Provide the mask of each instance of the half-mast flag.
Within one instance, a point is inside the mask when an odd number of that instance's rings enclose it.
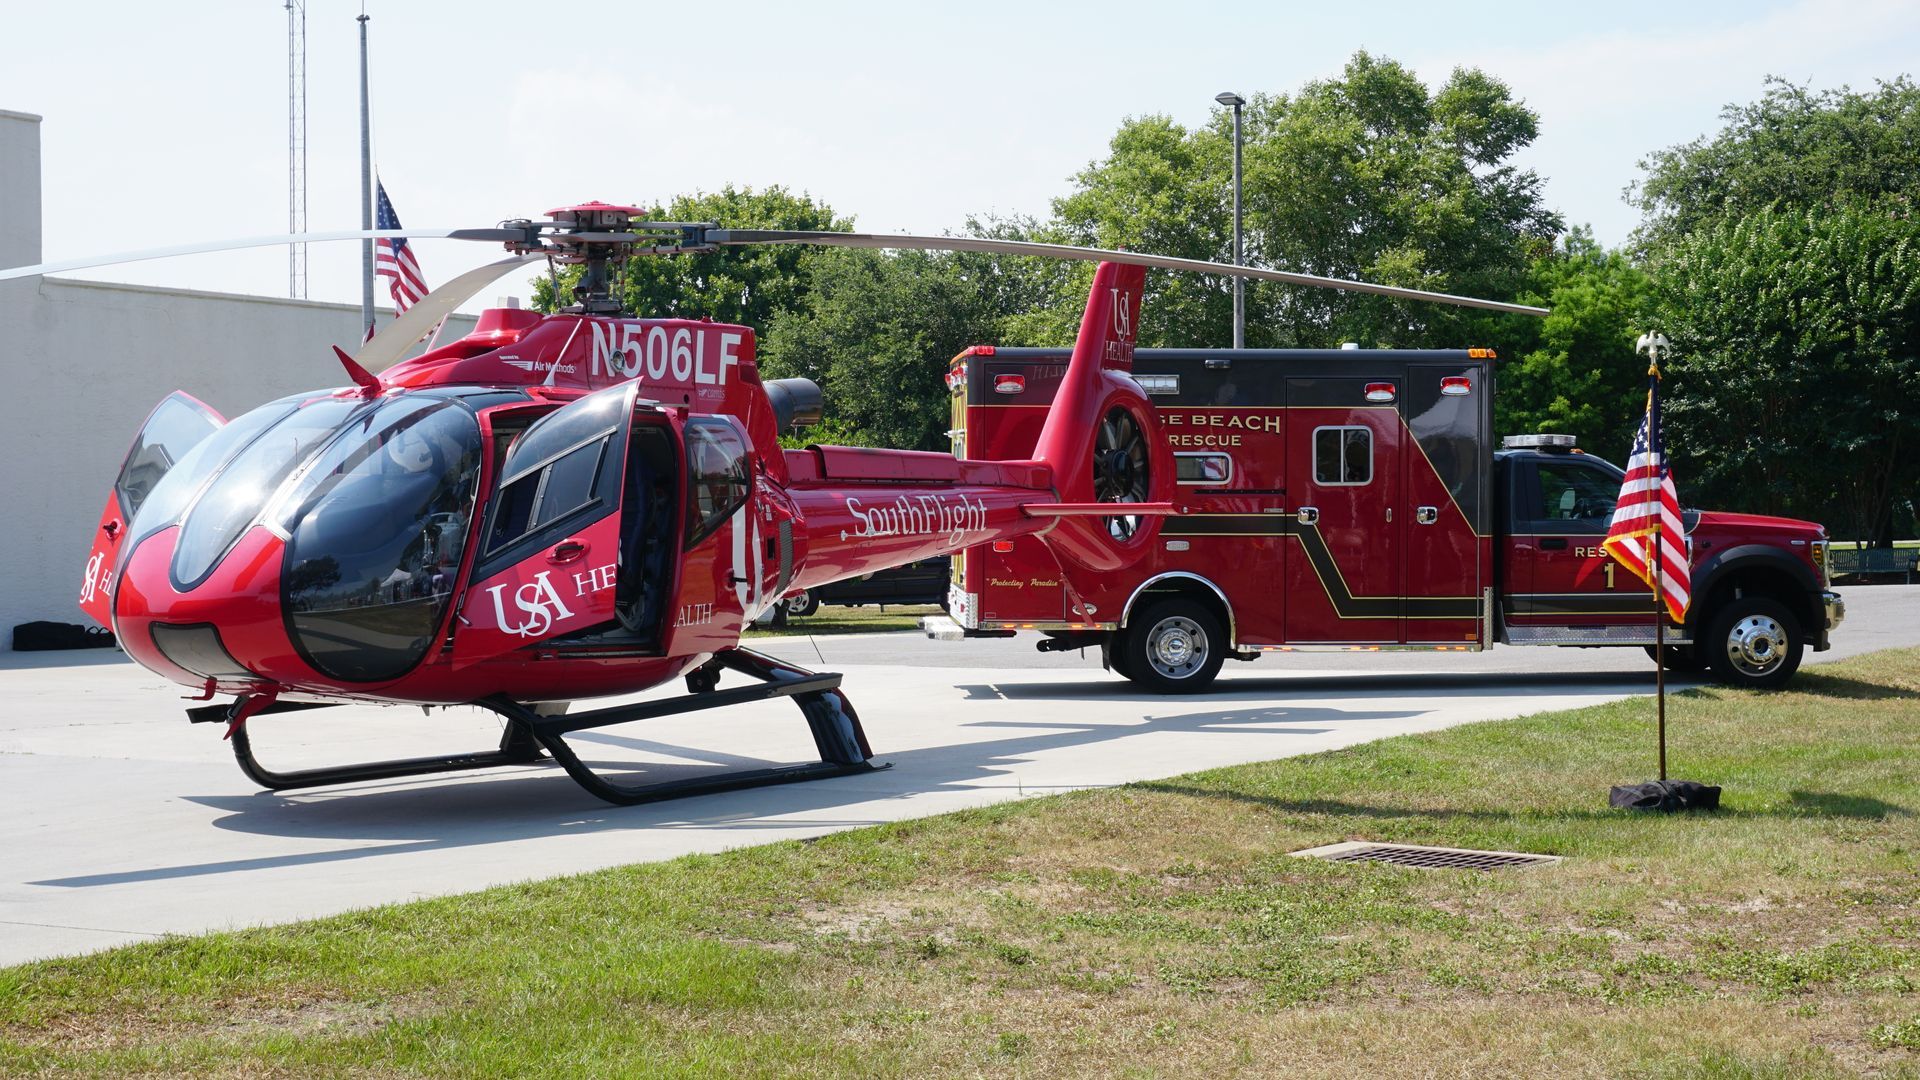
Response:
[[[398,313],[405,311],[429,292],[422,271],[407,239],[403,237],[377,239],[375,266],[376,275],[390,278],[390,293]],[[382,184],[376,180],[376,230],[397,230],[403,228]]]
[[[1602,545],[1610,555],[1650,586],[1675,621],[1683,621],[1690,599],[1690,567],[1677,492],[1665,452],[1660,422],[1658,395],[1659,375],[1657,365],[1650,367],[1646,414],[1636,436],[1608,534]],[[1652,578],[1654,543],[1658,542],[1659,583]]]

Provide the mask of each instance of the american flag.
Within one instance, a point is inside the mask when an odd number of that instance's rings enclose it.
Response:
[[[1610,529],[1602,546],[1616,559],[1653,588],[1675,621],[1683,620],[1690,600],[1690,568],[1676,487],[1666,457],[1659,416],[1658,367],[1650,367],[1646,415],[1636,435]],[[1655,586],[1648,563],[1655,536],[1659,544],[1660,583]]]
[[[391,278],[390,293],[396,308],[396,313],[405,311],[429,292],[421,269],[407,239],[403,237],[379,238],[376,245],[375,274]],[[398,230],[403,228],[382,184],[376,180],[376,230]]]

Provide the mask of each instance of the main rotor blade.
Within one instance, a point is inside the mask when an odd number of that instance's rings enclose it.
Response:
[[[803,231],[718,229],[705,232],[704,241],[717,245],[804,244],[858,248],[943,250],[1038,256],[1077,261],[1102,261],[1156,268],[1245,277],[1536,316],[1550,314],[1546,308],[1315,275],[1157,255],[1063,245],[969,237]]]
[[[397,362],[440,321],[498,278],[515,268],[545,258],[544,254],[528,254],[514,256],[473,269],[450,280],[434,290],[382,328],[353,357],[360,366],[376,374]]]
[[[360,230],[276,235],[207,242],[0,269],[0,280],[4,280],[72,270],[168,258],[177,256],[291,244],[404,237],[413,238],[442,238],[502,242],[525,239],[525,230],[503,229],[438,229],[404,228],[393,230]]]

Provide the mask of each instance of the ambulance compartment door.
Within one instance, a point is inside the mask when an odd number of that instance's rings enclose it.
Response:
[[[1286,638],[1289,643],[1385,644],[1403,640],[1402,544],[1407,514],[1400,508],[1402,428],[1397,401],[1406,388],[1399,377],[1287,379],[1287,494],[1293,538],[1285,556]]]
[[[1482,364],[1412,364],[1401,402],[1411,444],[1402,456],[1405,473],[1400,515],[1404,514],[1405,643],[1468,645],[1481,641],[1485,585],[1492,583],[1492,512],[1490,504],[1489,393]]]

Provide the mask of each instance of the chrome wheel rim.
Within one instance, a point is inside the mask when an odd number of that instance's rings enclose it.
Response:
[[[1726,644],[1727,655],[1734,668],[1746,676],[1764,676],[1779,668],[1785,662],[1787,651],[1787,635],[1783,626],[1775,619],[1762,615],[1752,615],[1737,621],[1730,630]]]
[[[1205,664],[1208,653],[1208,639],[1201,627],[1191,619],[1176,616],[1163,619],[1152,628],[1147,644],[1147,657],[1150,664],[1158,674],[1170,679],[1183,679],[1192,675]]]

